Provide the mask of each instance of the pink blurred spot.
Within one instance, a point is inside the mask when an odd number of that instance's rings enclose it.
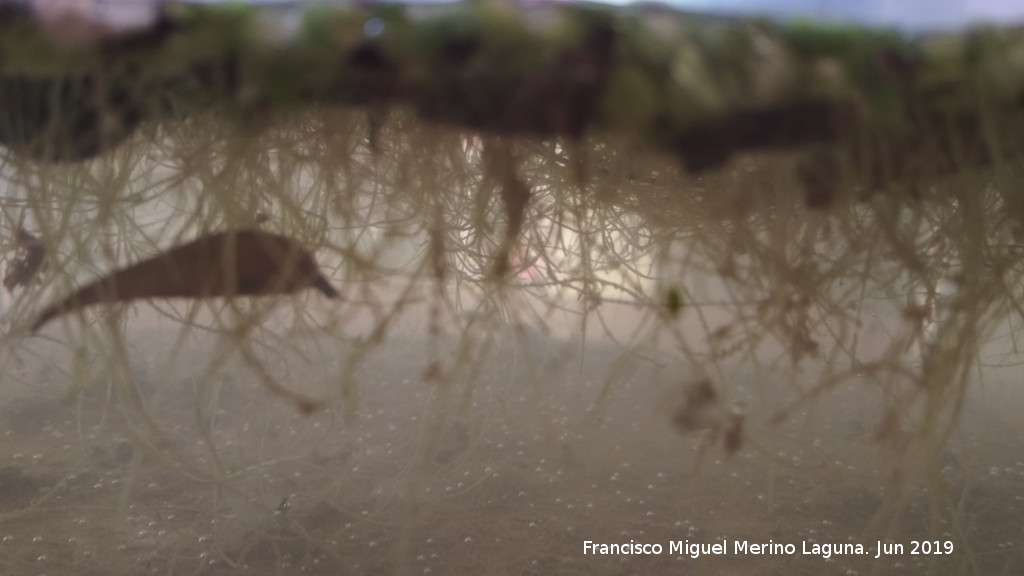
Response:
[[[95,43],[100,40],[143,31],[154,27],[159,16],[160,2],[156,0],[31,0],[30,5],[34,14],[48,34],[56,43],[67,46],[81,46]]]

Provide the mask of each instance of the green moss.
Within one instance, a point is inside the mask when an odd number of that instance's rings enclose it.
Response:
[[[655,121],[663,105],[657,86],[650,81],[649,76],[638,70],[620,67],[614,71],[605,92],[601,114],[606,126],[613,129],[632,132],[643,132]]]
[[[69,76],[130,74],[163,92],[189,91],[179,108],[221,101],[233,107],[241,85],[263,105],[290,107],[327,102],[342,105],[407,103],[427,117],[472,127],[545,134],[595,127],[628,133],[652,144],[674,147],[680,142],[695,143],[714,135],[720,126],[747,127],[745,133],[722,136],[712,162],[751,148],[801,144],[835,137],[856,140],[856,134],[906,134],[916,129],[915,118],[952,113],[961,119],[996,110],[1020,108],[1024,83],[1024,35],[1021,30],[991,28],[944,36],[910,37],[894,32],[803,21],[782,25],[761,20],[708,18],[672,12],[571,5],[521,7],[495,2],[427,7],[388,5],[363,7],[307,6],[299,27],[274,30],[274,9],[235,4],[166,6],[168,26],[148,37],[120,44],[118,38],[93,48],[62,48],[26,15],[0,22],[0,75]],[[756,127],[792,124],[794,103],[815,103],[819,112],[783,140],[768,138]],[[841,135],[820,128],[833,104],[844,125]],[[380,19],[380,33],[369,37],[364,27],[370,18]]]
[[[843,57],[873,49],[885,47],[898,49],[906,45],[907,39],[893,31],[880,31],[842,24],[836,24],[805,20],[796,20],[783,28],[784,34],[793,48],[804,56],[809,58],[833,56]]]

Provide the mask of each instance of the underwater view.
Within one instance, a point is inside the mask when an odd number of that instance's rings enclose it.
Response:
[[[643,358],[607,342],[575,343],[527,329],[501,328],[473,359],[476,375],[440,388],[423,382],[424,361],[438,344],[453,364],[458,343],[409,336],[381,346],[360,364],[358,414],[348,414],[341,403],[306,416],[267,391],[241,361],[218,358],[222,346],[211,334],[193,334],[181,345],[178,324],[141,311],[126,331],[130,355],[120,382],[98,377],[78,389],[67,369],[99,362],[78,358],[58,341],[25,345],[22,365],[4,378],[1,559],[9,573],[151,574],[432,574],[445,573],[566,574],[694,573],[699,574],[1017,574],[1022,566],[1020,517],[1023,510],[1019,368],[980,369],[960,423],[941,452],[941,467],[914,484],[895,478],[891,459],[900,453],[886,445],[880,389],[854,385],[800,406],[781,425],[773,419],[800,394],[791,383],[738,362],[720,370],[730,381],[730,402],[701,394],[693,366],[674,358]],[[309,392],[332,388],[331,370],[345,362],[346,349],[321,338],[290,342],[287,351],[258,353],[288,384]],[[738,425],[729,418],[733,405],[743,405],[745,417]]]
[[[388,574],[595,575],[669,574],[1016,575],[1024,571],[1024,438],[1021,329],[1024,325],[1024,34],[1001,4],[946,2],[914,22],[892,1],[842,8],[837,3],[727,4],[711,15],[663,6],[491,2],[431,5],[135,3],[133,10],[86,3],[31,2],[4,8],[0,28],[0,575]],[[981,19],[987,26],[945,26]]]

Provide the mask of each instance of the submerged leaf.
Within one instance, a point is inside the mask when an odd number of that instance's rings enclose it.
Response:
[[[319,270],[312,254],[296,242],[286,237],[256,230],[241,230],[215,234],[204,237],[118,271],[87,285],[44,310],[33,326],[33,332],[59,315],[97,303],[125,302],[144,298],[203,298],[284,294],[311,287],[315,288],[331,299],[339,295]]]

